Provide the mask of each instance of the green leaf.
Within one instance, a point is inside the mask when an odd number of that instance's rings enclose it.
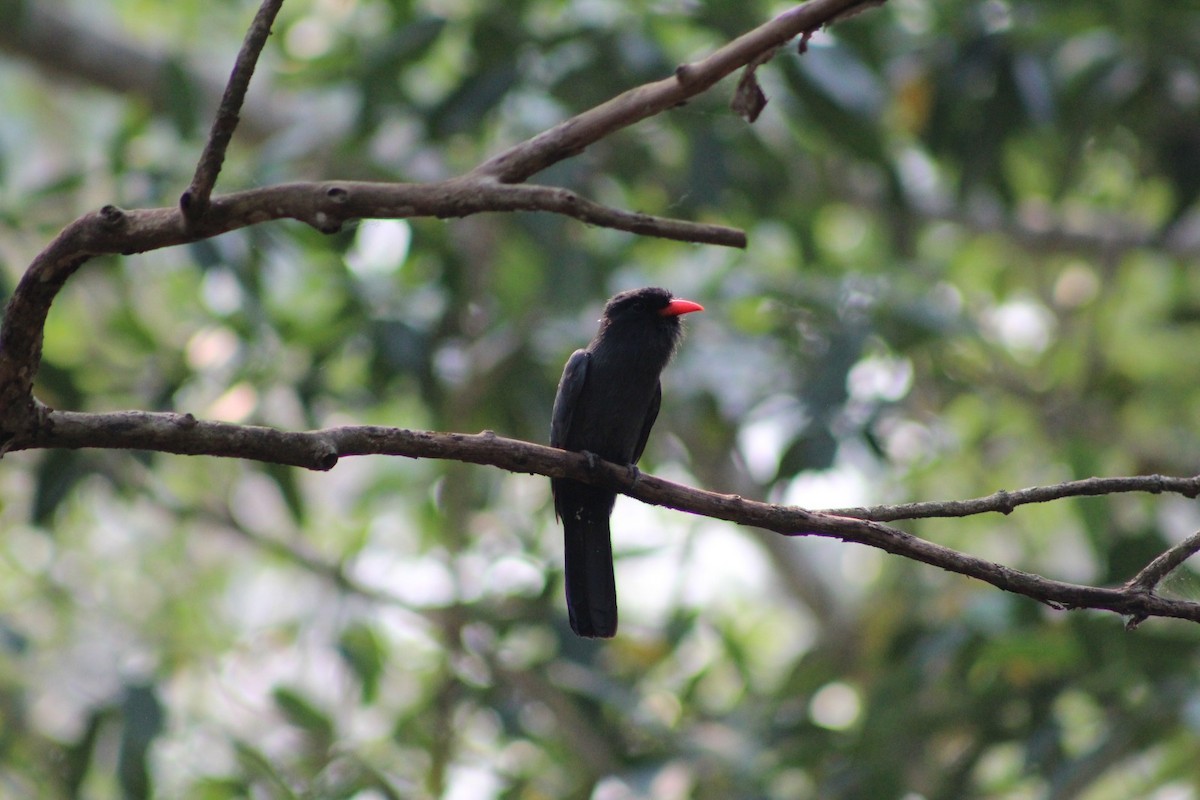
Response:
[[[263,470],[277,486],[294,522],[298,525],[304,525],[306,518],[307,506],[304,495],[299,482],[296,468],[284,465],[266,463],[262,465]]]
[[[54,513],[60,505],[90,472],[85,455],[73,450],[57,449],[46,451],[37,472],[34,497],[31,510],[31,522],[40,526],[48,525]]]
[[[376,699],[380,678],[387,660],[387,652],[380,638],[372,627],[364,623],[355,623],[345,629],[338,641],[338,652],[358,677],[361,687],[361,696],[364,703],[370,704]]]
[[[118,776],[126,800],[143,800],[152,796],[152,785],[148,760],[150,747],[163,728],[164,712],[153,684],[127,685],[121,711],[124,722],[118,759]]]
[[[297,690],[285,687],[277,687],[271,694],[277,707],[283,714],[289,723],[305,731],[320,749],[332,739],[334,728],[333,723],[327,715]]]
[[[179,60],[172,58],[167,60],[160,78],[162,95],[169,119],[181,137],[191,137],[196,133],[200,123],[198,111],[199,107],[199,96],[189,71]]]

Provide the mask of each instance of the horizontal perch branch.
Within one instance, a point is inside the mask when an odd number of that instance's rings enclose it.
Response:
[[[15,431],[29,424],[33,410],[32,383],[40,358],[45,322],[55,296],[72,274],[90,259],[98,255],[139,253],[184,244],[263,222],[288,218],[302,221],[324,232],[337,232],[347,221],[364,218],[461,217],[487,212],[543,211],[572,217],[593,225],[682,241],[742,247],[747,243],[743,231],[727,227],[667,219],[609,208],[562,188],[533,185],[507,185],[485,175],[427,184],[352,182],[290,183],[212,197],[204,216],[189,223],[178,207],[126,211],[109,205],[66,226],[25,272],[9,302],[0,332],[0,430]]]
[[[822,536],[865,545],[967,576],[1061,609],[1084,608],[1107,610],[1127,616],[1131,626],[1154,615],[1200,622],[1200,603],[1165,598],[1153,593],[1153,585],[1200,546],[1195,537],[1152,562],[1134,580],[1119,588],[1095,587],[1053,580],[972,556],[917,537],[877,521],[748,500],[744,498],[697,489],[641,473],[624,466],[589,459],[580,454],[495,435],[429,432],[374,426],[348,426],[305,432],[288,432],[270,428],[197,420],[193,415],[134,411],[100,414],[43,410],[36,430],[13,439],[9,449],[92,447],[156,451],[179,454],[233,457],[321,470],[332,469],[341,457],[371,454],[444,459],[494,466],[515,472],[566,478],[607,486],[644,502],[715,519],[767,529],[787,536]]]

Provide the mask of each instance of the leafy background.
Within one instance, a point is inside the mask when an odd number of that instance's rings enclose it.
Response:
[[[893,0],[781,53],[758,73],[771,102],[752,127],[727,110],[733,83],[599,144],[541,177],[619,207],[745,227],[752,243],[745,253],[638,238],[545,215],[490,215],[456,221],[366,222],[329,238],[295,224],[264,225],[184,248],[91,263],[70,282],[51,312],[37,394],[54,408],[176,409],[214,418],[299,429],[355,422],[545,439],[555,384],[567,355],[590,337],[603,300],[618,289],[656,283],[707,305],[665,378],[665,405],[643,467],[706,488],[813,507],[965,497],[1078,477],[1197,471],[1200,195],[1200,6],[1182,1]],[[561,599],[561,547],[545,479],[453,463],[348,458],[328,475],[213,459],[102,451],[9,453],[0,469],[0,793],[17,797],[338,797],[1199,798],[1200,634],[1188,623],[1154,620],[1129,634],[1115,616],[1060,612],[858,546],[784,538],[620,501],[614,520],[623,629],[609,644],[573,638]],[[418,180],[450,176],[570,115],[702,55],[783,9],[763,2],[294,0],[284,6],[219,191],[312,177]],[[253,4],[111,0],[44,5],[93,35],[161,58],[154,92],[113,93],[88,72],[66,75],[0,41],[0,253],[6,290],[62,224],[108,201],[129,207],[173,204],[187,183],[207,127],[202,76],[220,79],[237,50]],[[1194,502],[1178,497],[1111,496],[1023,508],[1010,515],[908,523],[915,534],[1056,578],[1115,584],[1200,525]],[[1177,597],[1200,597],[1197,575],[1185,568],[1166,585]]]

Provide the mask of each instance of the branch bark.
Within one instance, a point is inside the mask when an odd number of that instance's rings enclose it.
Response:
[[[193,415],[136,411],[98,414],[46,410],[38,430],[12,440],[9,449],[94,447],[241,458],[321,470],[331,470],[343,456],[375,455],[446,459],[498,467],[509,471],[577,480],[610,488],[641,501],[697,515],[769,530],[787,536],[817,536],[858,543],[973,578],[1059,609],[1100,609],[1124,615],[1130,628],[1151,617],[1168,617],[1200,622],[1200,603],[1161,597],[1153,591],[1154,585],[1200,548],[1200,533],[1152,561],[1122,587],[1097,587],[1059,581],[996,563],[928,541],[877,521],[750,500],[682,485],[577,453],[501,437],[487,430],[479,434],[446,433],[371,426],[350,426],[303,432],[198,420]],[[1050,500],[1066,495],[1052,487],[1040,495]],[[1154,487],[1173,485],[1173,479],[1154,478]],[[891,518],[888,507],[880,507],[878,515]],[[1139,479],[1118,479],[1133,488]],[[1030,499],[1039,493],[1027,490]]]
[[[1126,477],[1096,477],[1013,491],[1001,490],[986,497],[951,501],[931,501],[884,506],[832,509],[828,512],[836,515],[880,521],[892,521],[908,519],[962,517],[991,512],[1009,514],[1021,505],[1048,502],[1070,497],[1093,496],[1132,492],[1157,494],[1164,493],[1179,494],[1193,499],[1200,495],[1200,476],[1184,477],[1171,477],[1159,475]]]
[[[743,35],[699,61],[678,66],[673,77],[637,87],[563,122],[543,133],[489,159],[474,170],[474,174],[489,175],[504,183],[518,183],[617,131],[680,105],[710,88],[722,79],[772,53],[798,35],[809,34],[825,25],[863,8],[881,4],[879,0],[811,0],[779,15],[770,21]]]
[[[264,0],[245,37],[215,116],[207,142],[197,165],[191,184],[181,197],[180,206],[189,227],[205,214],[209,207],[211,194],[224,161],[226,151],[239,121],[239,116],[260,55],[284,0]]]

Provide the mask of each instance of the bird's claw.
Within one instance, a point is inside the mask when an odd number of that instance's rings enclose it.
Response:
[[[627,467],[627,471],[630,478],[630,484],[629,488],[631,489],[635,487],[640,479],[641,475],[640,469],[634,464],[629,464]]]
[[[586,459],[589,471],[594,472],[598,469],[599,463],[599,459],[594,452],[583,450],[582,453]]]

